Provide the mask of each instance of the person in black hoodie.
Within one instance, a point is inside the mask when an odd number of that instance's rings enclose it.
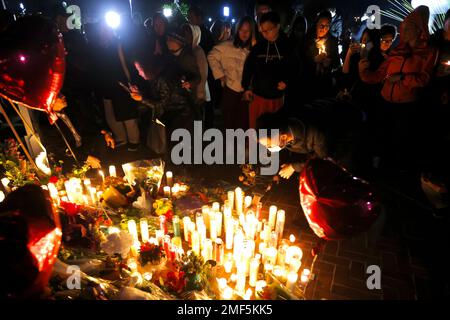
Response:
[[[263,14],[260,20],[260,30],[264,38],[253,47],[244,65],[242,84],[244,91],[243,99],[250,102],[249,113],[249,122],[250,128],[255,128],[257,118],[264,113],[274,113],[282,107],[284,98],[284,93],[288,85],[291,78],[293,55],[288,39],[284,33],[280,32],[280,16],[275,12],[270,12]]]
[[[307,99],[312,99],[322,97],[334,97],[337,93],[333,85],[333,71],[337,69],[340,65],[340,61],[338,47],[338,39],[332,36],[330,32],[332,17],[330,11],[324,11],[318,14],[315,25],[307,37],[302,60],[304,64],[303,83],[304,92]]]

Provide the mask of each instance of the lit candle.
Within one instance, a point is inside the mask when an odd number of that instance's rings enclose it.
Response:
[[[177,197],[179,192],[180,188],[179,190],[179,185],[176,184],[171,188],[172,196],[176,197],[176,195]]]
[[[228,286],[223,290],[222,298],[225,300],[231,300],[233,296],[233,289]]]
[[[137,242],[138,240],[137,226],[135,221],[133,220],[129,220],[128,223],[128,230],[130,234],[133,238],[134,242]]]
[[[259,253],[263,255],[263,258],[265,253],[266,247],[266,243],[264,242],[260,242],[259,245]]]
[[[277,249],[274,247],[270,247],[265,250],[266,262],[267,263],[274,265],[276,264],[277,256]]]
[[[286,278],[286,269],[283,267],[278,265],[274,267],[273,272],[274,276],[280,280],[280,281],[284,282]]]
[[[269,227],[273,230],[275,226],[277,210],[277,207],[273,205],[269,207]]]
[[[170,186],[165,186],[163,187],[164,197],[169,198],[170,198],[170,194],[171,190]]]
[[[217,263],[218,264],[222,264],[224,259],[224,247],[222,239],[218,238],[215,241],[215,247],[214,251],[215,259],[214,259]]]
[[[10,191],[10,189],[8,185],[9,185],[10,181],[9,179],[5,177],[6,178],[2,178],[1,181],[6,193],[9,193]]]
[[[303,255],[302,249],[296,246],[290,246],[286,251],[286,255],[285,262],[286,264],[290,264],[291,259],[297,259],[301,260]]]
[[[89,187],[89,192],[92,203],[94,205],[96,204],[98,200],[97,199],[97,191],[95,187]]]
[[[50,194],[53,200],[59,205],[60,201],[58,191],[56,187],[53,183],[49,183],[47,186]]]
[[[5,198],[5,194],[1,191],[0,192],[0,202],[3,202]]]
[[[234,205],[234,200],[235,192],[233,191],[228,191],[227,196],[228,203],[230,211],[231,210],[232,212]]]
[[[275,247],[277,247],[278,241],[278,237],[276,232],[274,231],[273,230],[270,234],[269,240],[268,242],[268,246]]]
[[[88,188],[91,186],[91,180],[87,178],[83,180],[84,185]]]
[[[233,265],[233,261],[232,256],[229,252],[227,255],[227,257],[224,264],[224,268],[226,273],[231,273]]]
[[[213,258],[213,244],[211,239],[205,239],[204,243],[203,254],[204,261],[212,260]]]
[[[304,275],[308,277],[310,276],[311,272],[309,269],[305,269],[302,271],[302,275]]]
[[[250,196],[246,196],[244,200],[244,202],[245,208],[249,208],[252,204],[252,197]]]
[[[280,266],[284,266],[285,262],[286,254],[286,252],[289,246],[285,243],[282,243],[278,248],[278,255],[277,259],[278,263]]]
[[[99,175],[101,176],[102,180],[103,183],[105,179],[105,176],[102,170],[99,170]]]
[[[245,263],[241,262],[240,261],[237,265],[237,280],[235,289],[240,295],[244,295],[245,291],[246,279],[246,271],[245,273],[246,268]]]
[[[195,230],[192,234],[192,249],[195,254],[198,255],[200,254],[200,237],[198,232],[196,231]]]
[[[167,171],[166,174],[166,182],[169,187],[171,187],[173,183],[173,173],[171,171]]]
[[[289,238],[289,239],[292,244],[295,243],[296,238],[295,237],[292,233]]]
[[[163,233],[165,236],[168,232],[167,223],[167,219],[165,215],[160,215],[162,216],[159,216],[160,229]]]
[[[301,266],[301,260],[297,258],[291,258],[290,263],[290,271],[293,272],[297,273]]]
[[[210,237],[214,242],[217,237],[217,225],[215,221],[215,215],[211,213],[210,216],[210,222],[209,220],[210,226]]]
[[[298,278],[298,274],[294,272],[289,272],[287,276],[287,281],[286,286],[289,291],[293,291],[297,282]]]
[[[257,279],[260,263],[259,259],[253,258],[250,263],[250,271],[249,280],[249,284],[251,287],[255,287],[256,285]]]
[[[117,176],[116,173],[116,167],[114,165],[110,165],[109,168],[109,174],[111,177],[115,177]]]
[[[204,224],[202,223],[198,225],[197,228],[199,235],[200,243],[200,247],[203,248],[204,242],[206,239],[206,228]]]
[[[241,261],[242,257],[243,244],[244,238],[243,234],[240,230],[240,232],[237,232],[234,237],[234,248],[233,255],[236,262]]]
[[[256,282],[255,291],[255,292],[259,292],[263,291],[266,286],[267,286],[267,282],[263,280],[259,280]]]
[[[156,230],[155,232],[155,236],[157,240],[157,242],[159,246],[163,245],[164,239],[164,232],[161,230]]]
[[[215,218],[216,228],[217,236],[220,237],[222,236],[222,224],[223,216],[221,211],[215,213]]]
[[[217,280],[218,286],[220,290],[224,290],[227,286],[227,282],[226,278],[217,278]]]
[[[307,276],[302,274],[300,279],[302,284],[303,285],[307,284],[307,283],[309,279],[309,277]]]
[[[185,242],[188,242],[189,240],[189,233],[191,221],[190,217],[184,217],[183,220],[183,224],[184,238]]]
[[[235,190],[235,195],[236,211],[238,215],[242,214],[243,210],[243,196],[242,189],[239,187],[238,186]]]
[[[244,296],[244,300],[251,300],[251,298],[253,294],[252,290],[249,288],[246,292]]]
[[[229,250],[233,249],[234,231],[234,220],[231,218],[230,217],[226,226],[226,249]]]
[[[140,222],[141,238],[143,243],[145,243],[149,241],[149,236],[148,223],[147,219],[141,217]]]
[[[277,215],[275,231],[277,235],[277,239],[281,240],[283,237],[284,228],[285,222],[285,211],[283,210],[278,210]]]
[[[181,237],[180,224],[180,220],[178,216],[176,214],[174,217],[173,215],[172,221],[173,223],[174,237]]]
[[[214,202],[212,205],[212,211],[215,212],[220,211],[220,206],[219,202]]]

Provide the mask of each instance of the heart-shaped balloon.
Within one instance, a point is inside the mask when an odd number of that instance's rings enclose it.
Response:
[[[300,177],[300,184],[299,189],[302,208],[310,226],[318,237],[328,240],[335,240],[349,238],[367,230],[373,224],[380,214],[382,207],[371,187],[368,183],[354,176],[333,161],[326,159],[312,159],[306,165]]]
[[[55,120],[52,107],[63,84],[65,68],[65,51],[62,36],[57,29],[55,24],[40,15],[22,17],[9,26],[5,31],[0,34],[0,95],[8,98],[15,102],[20,103],[30,108],[46,111],[51,119]]]

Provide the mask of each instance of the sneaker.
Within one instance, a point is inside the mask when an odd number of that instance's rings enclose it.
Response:
[[[139,144],[137,144],[129,143],[128,146],[128,151],[133,152],[139,151],[138,150]]]
[[[115,145],[116,148],[119,147],[126,145],[128,143],[125,141],[120,141],[122,142],[117,142]]]

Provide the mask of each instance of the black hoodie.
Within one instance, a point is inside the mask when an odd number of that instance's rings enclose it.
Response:
[[[284,95],[284,91],[278,90],[278,83],[282,81],[289,85],[289,81],[294,70],[293,63],[293,50],[291,50],[290,42],[284,33],[280,32],[278,39],[274,42],[269,42],[263,39],[256,44],[251,50],[249,55],[246,60],[243,71],[242,86],[245,90],[252,90],[254,94],[267,99],[275,99],[280,98]]]

